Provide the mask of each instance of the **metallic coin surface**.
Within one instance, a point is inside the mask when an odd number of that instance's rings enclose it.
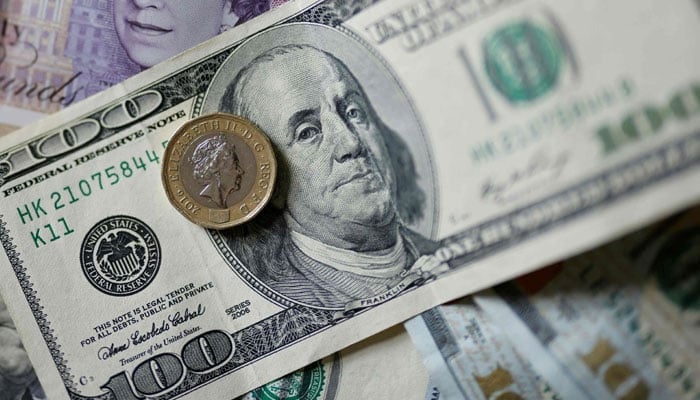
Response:
[[[276,161],[272,147],[266,135],[250,121],[233,115],[217,113],[196,118],[187,122],[176,131],[166,147],[163,160],[162,181],[168,198],[175,208],[192,222],[208,228],[221,229],[232,227],[250,220],[264,207],[271,197],[276,176]]]

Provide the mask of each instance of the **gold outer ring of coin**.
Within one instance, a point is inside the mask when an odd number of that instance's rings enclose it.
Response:
[[[271,198],[276,177],[277,165],[273,149],[268,137],[253,123],[241,117],[222,113],[215,113],[191,119],[178,129],[168,143],[163,156],[162,181],[167,196],[172,205],[189,220],[203,227],[215,229],[225,229],[247,222],[262,210]]]

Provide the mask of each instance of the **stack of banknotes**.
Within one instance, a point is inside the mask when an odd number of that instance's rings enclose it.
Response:
[[[612,0],[0,0],[0,399],[311,399],[700,399],[700,0]],[[189,222],[170,204],[163,188],[164,150],[176,130],[191,119],[221,111],[249,119],[270,137],[279,165],[274,195],[260,215],[240,227],[211,231]]]

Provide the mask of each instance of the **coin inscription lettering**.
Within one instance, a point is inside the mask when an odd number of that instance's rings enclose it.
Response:
[[[186,123],[174,134],[165,151],[162,178],[167,196],[178,211],[193,222],[209,228],[219,229],[228,228],[242,223],[254,217],[270,199],[276,175],[276,163],[271,145],[264,133],[249,121],[232,115],[218,113],[196,118]]]

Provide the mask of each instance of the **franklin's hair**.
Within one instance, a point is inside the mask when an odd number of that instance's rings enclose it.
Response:
[[[412,156],[404,140],[381,120],[372,107],[363,89],[355,77],[340,60],[328,53],[308,45],[286,45],[276,47],[258,56],[239,72],[227,87],[220,103],[219,110],[244,117],[255,123],[255,119],[244,94],[246,86],[257,83],[251,80],[253,73],[263,65],[289,58],[298,62],[290,63],[289,68],[303,68],[304,63],[295,58],[311,51],[324,57],[337,72],[348,76],[356,82],[364,99],[366,99],[370,114],[380,130],[383,142],[386,146],[390,164],[396,180],[396,189],[394,198],[400,219],[406,223],[418,222],[423,216],[425,195],[416,182],[416,167]],[[281,280],[287,275],[287,271],[290,267],[285,255],[284,244],[286,237],[286,224],[278,204],[277,208],[268,206],[248,224],[223,232],[231,249],[260,280]],[[288,190],[288,173],[284,164],[284,159],[278,151],[278,173],[275,197],[285,198]]]

